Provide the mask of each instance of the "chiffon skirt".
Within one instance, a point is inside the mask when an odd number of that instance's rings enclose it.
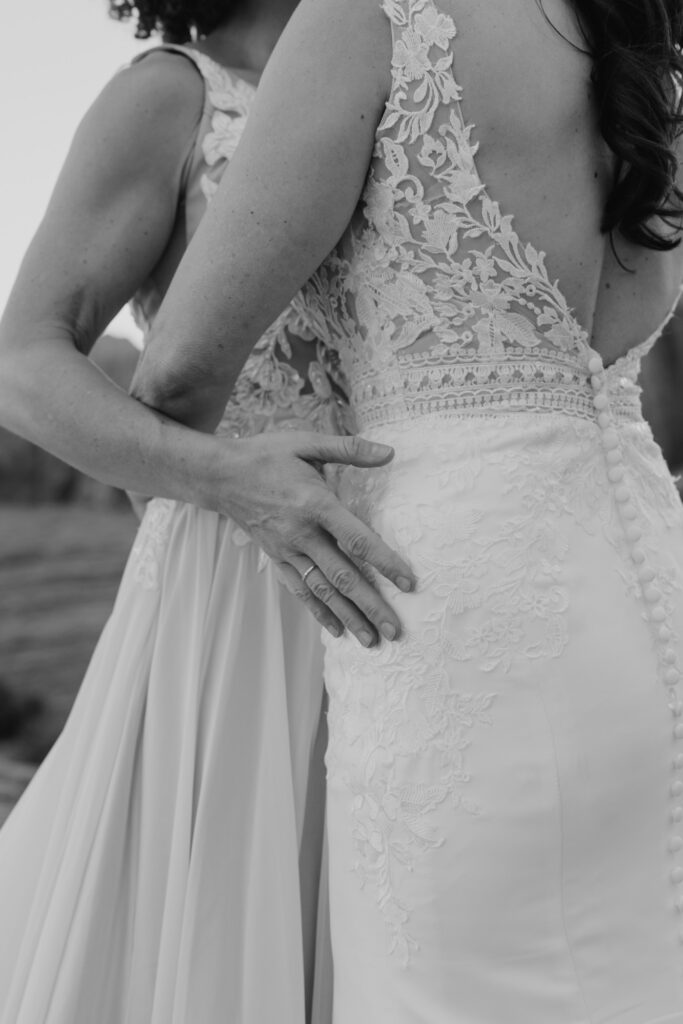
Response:
[[[150,503],[127,566],[112,615],[100,639],[66,727],[0,833],[0,1023],[5,1024],[298,1024],[328,1022],[331,998],[322,838],[324,815],[322,685],[322,651],[317,623],[278,583],[272,565],[231,521],[192,507],[158,499]]]

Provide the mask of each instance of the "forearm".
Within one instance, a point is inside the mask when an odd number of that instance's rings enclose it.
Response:
[[[54,338],[44,341],[37,340],[15,352],[3,350],[0,360],[0,425],[45,449],[85,473],[105,483],[130,491],[181,500],[200,505],[211,505],[209,495],[219,453],[217,440],[184,427],[130,397],[103,374],[67,340]]]

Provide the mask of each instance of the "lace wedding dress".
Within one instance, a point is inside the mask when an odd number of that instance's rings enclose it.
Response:
[[[317,926],[324,792],[320,723],[323,654],[318,623],[278,583],[274,568],[243,532],[223,516],[160,498],[149,503],[111,613],[64,731],[0,833],[0,1021],[4,1024],[239,1024],[328,1024],[331,995],[323,899]],[[336,386],[335,358],[315,341],[293,310],[287,310],[260,341],[242,372],[218,432],[232,437],[288,428],[341,432],[345,412]],[[255,88],[193,49],[178,50],[196,65],[206,84],[203,116],[185,170],[176,230],[157,269],[134,301],[140,321],[151,323],[180,256],[237,145]]]
[[[367,651],[348,637],[325,640],[329,700],[328,801],[335,1024],[679,1024],[683,1021],[683,693],[680,668],[683,627],[683,508],[662,456],[639,409],[638,364],[660,331],[606,368],[547,270],[543,254],[521,240],[478,174],[474,131],[461,117],[454,22],[433,0],[384,0],[393,36],[392,91],[377,133],[371,170],[356,220],[304,293],[310,321],[334,331],[362,435],[394,445],[396,458],[381,470],[344,470],[340,491],[348,506],[409,559],[422,583],[414,596],[386,590],[406,626],[402,641]]]

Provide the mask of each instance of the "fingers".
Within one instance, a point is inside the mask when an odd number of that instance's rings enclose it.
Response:
[[[298,451],[303,459],[355,465],[361,467],[381,466],[389,462],[394,457],[394,449],[388,445],[368,441],[358,435],[348,436],[323,435],[319,437],[312,435],[308,443],[302,446]]]
[[[318,521],[333,537],[341,550],[345,552],[356,561],[364,562],[377,570],[404,592],[410,592],[418,582],[409,564],[399,555],[377,534],[346,509],[340,502],[323,505],[319,510]]]
[[[318,569],[308,576],[306,582],[317,598],[328,605],[364,646],[373,646],[377,639],[377,633],[390,640],[396,640],[401,632],[401,622],[394,610],[357,567],[330,539],[322,534],[307,547],[307,553]]]
[[[344,629],[342,622],[336,617],[332,610],[317,598],[302,579],[302,575],[291,565],[285,562],[278,562],[277,567],[281,580],[288,591],[305,605],[317,621],[335,637],[341,636]]]
[[[314,567],[302,582],[318,602],[329,609],[338,621],[356,637],[363,646],[372,647],[377,643],[378,634],[372,623],[352,600],[344,596],[330,581],[314,559]],[[311,567],[312,560],[309,556],[292,556],[292,565],[302,578],[305,571]],[[337,565],[339,572],[346,571],[346,560],[338,554]],[[387,611],[392,620],[392,630],[397,624],[400,630],[400,624],[391,609],[387,607]],[[318,550],[318,557],[330,565],[330,558]],[[354,569],[355,574],[360,577],[360,573]],[[328,541],[327,545],[332,550],[332,546]],[[376,595],[378,603],[382,600]]]

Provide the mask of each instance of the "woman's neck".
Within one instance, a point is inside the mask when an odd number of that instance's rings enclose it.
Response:
[[[234,13],[221,25],[198,43],[198,49],[225,66],[244,72],[245,76],[255,81],[259,78],[288,20],[296,6],[297,0],[248,0],[247,4],[240,4]]]

